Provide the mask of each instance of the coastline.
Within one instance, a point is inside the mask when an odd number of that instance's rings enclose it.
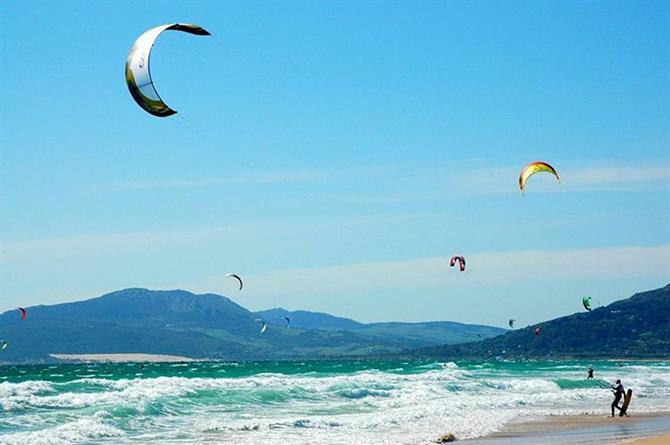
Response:
[[[124,362],[192,362],[197,360],[192,358],[180,356],[153,354],[135,353],[114,353],[110,354],[48,354],[53,358],[67,361],[90,362],[111,362],[113,363]]]
[[[548,416],[532,420],[521,420],[507,425],[503,430],[481,438],[466,440],[462,441],[471,445],[550,444],[558,443],[565,444],[613,444],[652,445],[665,444],[670,443],[670,410],[661,412],[637,413],[622,418],[617,416],[613,418],[603,414],[565,415]]]
[[[624,444],[631,445],[665,445],[670,443],[670,433],[665,435],[657,436],[649,438],[639,439],[624,442]]]

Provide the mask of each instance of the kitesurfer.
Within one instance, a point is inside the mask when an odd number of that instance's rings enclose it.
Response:
[[[588,371],[588,375],[587,379],[593,379],[594,377],[594,371],[592,367],[589,367]]]
[[[616,379],[616,386],[612,385],[612,389],[614,394],[614,400],[611,405],[611,414],[613,418],[615,414],[615,408],[621,412],[621,407],[618,406],[619,402],[624,395],[625,391],[620,379]]]

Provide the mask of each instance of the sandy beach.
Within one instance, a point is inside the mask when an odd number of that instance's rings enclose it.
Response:
[[[634,414],[625,418],[588,414],[577,416],[551,416],[536,420],[516,422],[509,425],[503,430],[487,437],[478,439],[463,441],[471,445],[552,444],[556,443],[567,444],[625,444],[647,445],[670,444],[670,412],[656,412],[654,413]]]
[[[629,445],[665,445],[670,444],[670,434],[665,434],[667,435],[658,436],[650,438],[640,439],[635,439],[637,440],[622,442]]]
[[[137,353],[118,353],[116,354],[50,354],[50,356],[57,359],[66,360],[90,362],[190,362],[195,360],[188,357],[168,355],[147,354]]]

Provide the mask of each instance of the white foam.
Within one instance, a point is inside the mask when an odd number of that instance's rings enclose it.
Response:
[[[0,444],[5,445],[66,445],[74,443],[107,438],[120,438],[124,436],[124,432],[110,423],[110,421],[105,419],[106,413],[96,413],[91,416],[82,417],[62,425],[54,426],[35,431],[17,432],[0,436]]]
[[[449,430],[461,439],[476,437],[498,430],[505,424],[520,417],[580,413],[606,414],[612,396],[608,390],[595,387],[561,388],[556,381],[583,382],[585,375],[581,366],[548,366],[523,371],[485,366],[464,369],[451,363],[446,366],[431,364],[412,374],[371,370],[339,375],[266,373],[240,378],[204,378],[170,377],[113,380],[85,378],[63,383],[44,382],[0,383],[0,400],[13,425],[21,425],[21,419],[30,431],[0,437],[17,439],[13,443],[66,443],[62,442],[39,442],[38,429],[59,440],[87,441],[110,437],[118,444],[129,438],[150,438],[159,442],[171,441],[197,443],[206,441],[234,443],[242,445],[270,442],[297,444],[309,443],[350,444],[363,443],[414,444],[427,443]],[[670,394],[670,367],[663,365],[598,369],[598,378],[610,381],[619,377],[636,390],[635,411],[640,412],[666,409]],[[65,413],[74,420],[54,428],[55,417]]]

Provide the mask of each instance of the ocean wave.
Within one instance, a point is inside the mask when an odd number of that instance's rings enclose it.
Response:
[[[95,413],[94,415],[80,418],[62,425],[42,429],[38,431],[27,431],[17,432],[0,436],[0,445],[66,445],[79,442],[111,438],[120,438],[126,435],[124,432],[115,426],[107,419],[105,413]]]
[[[198,443],[208,441],[247,445],[261,442],[350,444],[355,442],[426,444],[445,431],[453,431],[460,439],[476,437],[498,430],[507,423],[520,417],[565,414],[606,414],[612,395],[603,385],[620,376],[626,386],[634,388],[636,412],[665,409],[670,395],[670,366],[643,366],[623,368],[602,365],[596,367],[599,380],[586,380],[583,366],[505,362],[501,364],[447,364],[433,363],[403,364],[413,373],[393,372],[400,366],[373,367],[340,374],[333,373],[334,363],[323,367],[324,372],[316,372],[303,365],[287,373],[265,372],[231,378],[211,371],[210,377],[168,376],[108,379],[98,376],[54,381],[37,380],[0,383],[0,396],[4,416],[0,416],[0,431],[13,431],[8,434],[0,433],[0,443],[43,443],[100,442],[111,438],[117,443],[151,437],[160,442]],[[55,442],[41,442],[40,431]]]
[[[54,392],[53,386],[50,382],[44,381],[26,381],[17,383],[5,382],[0,383],[0,405],[4,411],[11,411],[21,408],[21,404],[17,404],[17,400],[23,400],[45,394]]]

